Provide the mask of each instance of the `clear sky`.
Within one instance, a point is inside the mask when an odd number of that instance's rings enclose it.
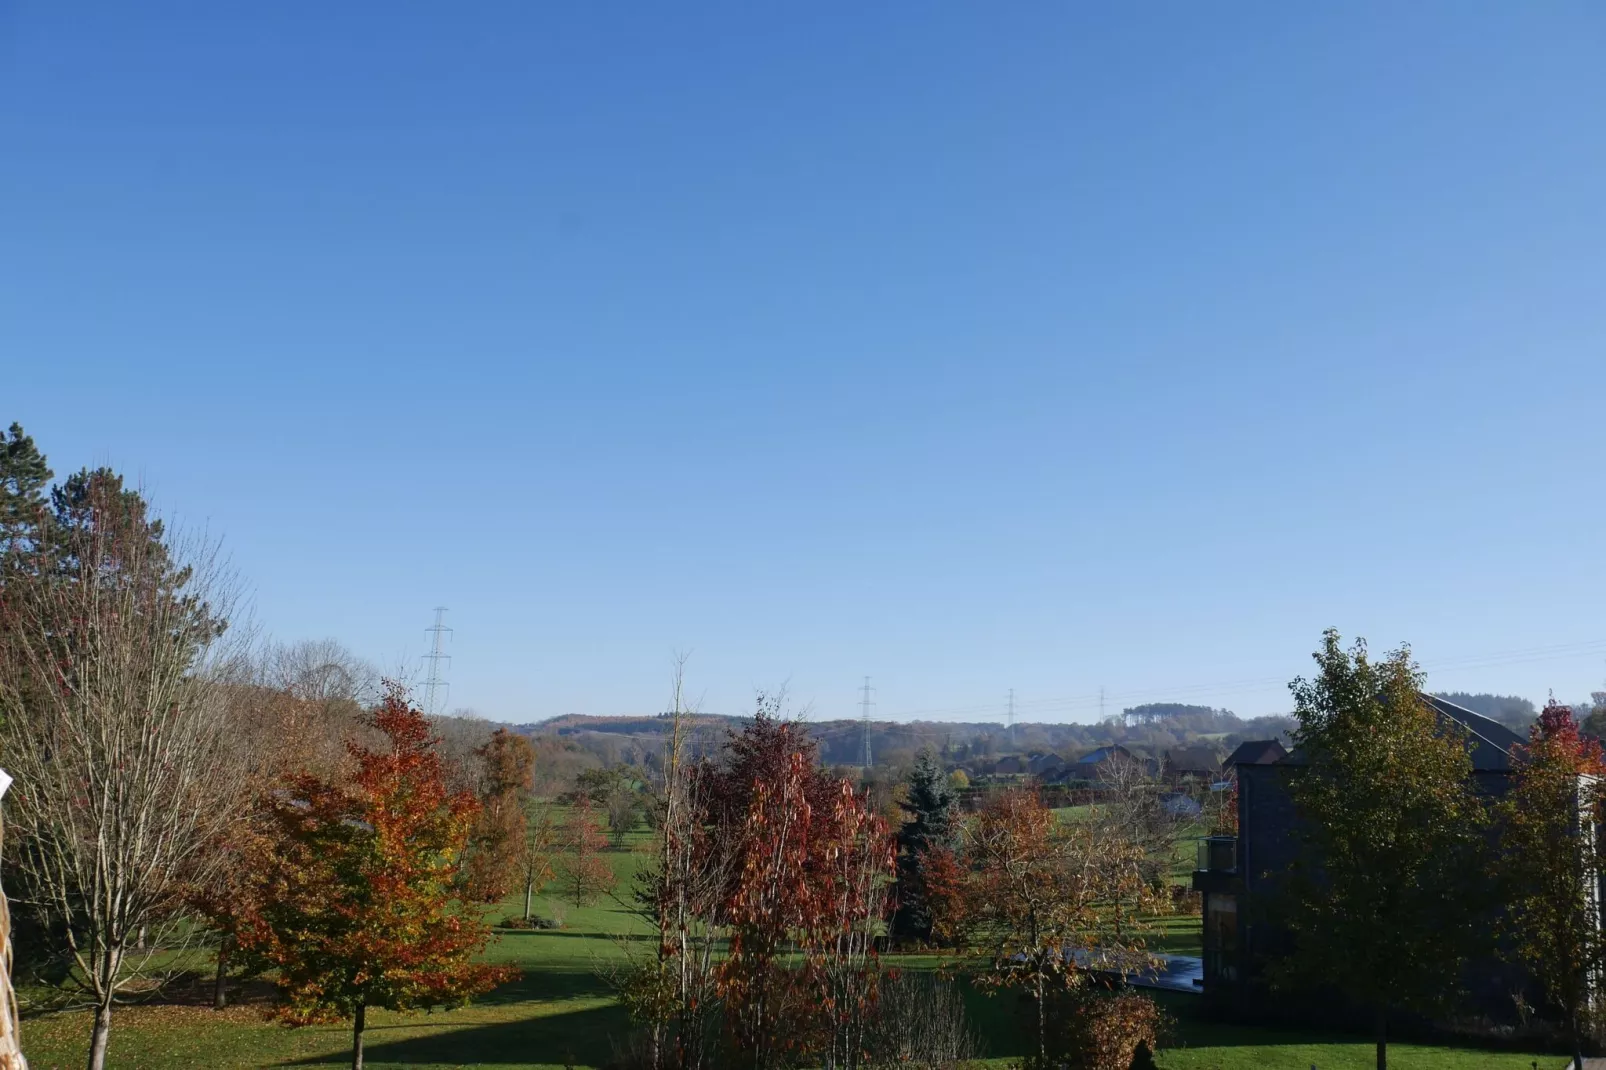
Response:
[[[661,709],[672,650],[692,650],[691,682],[709,710],[741,711],[755,688],[782,684],[818,718],[852,714],[861,675],[873,674],[881,713],[999,718],[1010,686],[1026,719],[1083,719],[1152,697],[1275,712],[1328,624],[1382,646],[1410,640],[1438,687],[1580,697],[1606,680],[1602,397],[1606,395],[1606,10],[1597,3],[859,3],[22,3],[0,6],[0,421],[22,420],[60,472],[108,462],[143,480],[163,509],[223,535],[265,630],[285,639],[333,636],[384,665],[418,661],[433,605],[451,607],[453,703],[501,719]]]

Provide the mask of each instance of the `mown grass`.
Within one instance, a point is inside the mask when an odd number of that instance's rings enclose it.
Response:
[[[631,1029],[605,977],[635,954],[651,954],[648,925],[629,905],[630,882],[646,857],[634,849],[639,836],[624,849],[607,855],[620,880],[620,898],[581,908],[566,903],[551,889],[535,900],[537,914],[565,916],[563,930],[500,930],[486,959],[522,966],[525,976],[466,1008],[412,1015],[372,1012],[367,1037],[367,1064],[377,1070],[401,1067],[430,1070],[475,1066],[523,1070],[603,1068]],[[265,1020],[260,1003],[216,1013],[200,1005],[166,1004],[120,1008],[115,1016],[108,1066],[141,1070],[270,1067],[332,1067],[349,1065],[350,1029],[342,1024],[293,1029]],[[1157,1058],[1163,1070],[1238,1070],[1255,1066],[1342,1070],[1372,1066],[1372,1047],[1365,1037],[1301,1033],[1223,1025],[1203,1019],[1194,996],[1162,996],[1177,1025],[1172,1045]],[[994,1067],[1004,1067],[1026,1054],[1033,1008],[1010,994],[990,995],[967,988],[966,1003]],[[23,1023],[24,1050],[34,1070],[80,1067],[85,1059],[90,1020],[84,1011],[32,1016]],[[1391,1049],[1391,1064],[1404,1070],[1528,1070],[1535,1059],[1548,1070],[1561,1066],[1562,1058],[1396,1044]],[[932,970],[945,962],[937,955],[894,955],[888,963],[904,970]],[[522,895],[492,908],[492,918],[522,915]],[[1187,924],[1179,920],[1162,939],[1186,941]]]

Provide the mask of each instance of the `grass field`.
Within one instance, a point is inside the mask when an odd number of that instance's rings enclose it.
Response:
[[[482,1066],[519,1070],[603,1067],[630,1028],[604,977],[633,953],[646,954],[652,949],[646,924],[618,901],[577,909],[548,895],[536,900],[539,914],[563,913],[566,928],[553,931],[500,930],[486,958],[523,967],[526,976],[468,1008],[409,1016],[372,1012],[367,1035],[368,1065],[377,1069]],[[141,1070],[272,1067],[329,1067],[349,1065],[349,1029],[343,1025],[292,1029],[264,1020],[260,1003],[219,1012],[181,1003],[120,1008],[114,1020],[108,1066]],[[1215,1024],[1199,1016],[1195,997],[1176,995],[1163,1000],[1178,1023],[1173,1043],[1157,1060],[1165,1070],[1235,1070],[1252,1067],[1339,1070],[1372,1066],[1372,1048],[1364,1037],[1299,1035]],[[83,1011],[29,1017],[23,1024],[24,1049],[34,1070],[80,1067],[84,1061],[90,1022]],[[1025,1053],[1030,1007],[1011,997],[967,993],[967,1002],[993,1067],[1004,1067]],[[1541,1067],[1560,1068],[1562,1058],[1399,1045],[1391,1048],[1391,1065],[1408,1070],[1529,1070],[1536,1057]],[[627,849],[609,854],[624,893],[644,856]],[[1197,924],[1179,920],[1162,932],[1160,942],[1197,945]],[[891,963],[905,969],[931,969],[939,962],[935,956],[896,955]],[[522,913],[522,899],[510,899],[492,914],[497,917]]]

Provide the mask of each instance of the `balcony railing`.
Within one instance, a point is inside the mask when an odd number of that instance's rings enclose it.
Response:
[[[1198,843],[1197,869],[1202,871],[1235,872],[1237,868],[1237,838],[1230,836],[1212,836],[1201,838]]]

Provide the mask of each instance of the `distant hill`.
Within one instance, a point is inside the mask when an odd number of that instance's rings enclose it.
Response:
[[[607,732],[631,735],[664,735],[670,731],[674,720],[669,714],[600,716],[596,715],[568,714],[546,719],[542,721],[514,726],[515,730],[530,735],[546,732],[564,735],[586,732]],[[739,719],[720,715],[687,714],[685,718],[687,722],[701,726],[716,725],[722,727],[737,723]]]
[[[1098,747],[1116,743],[1154,758],[1171,749],[1206,739],[1229,751],[1242,741],[1277,738],[1286,742],[1294,722],[1281,714],[1244,720],[1227,710],[1169,704],[1134,708],[1145,711],[1135,724],[1120,716],[1093,723],[1018,723],[1011,729],[999,722],[872,721],[870,725],[870,750],[876,767],[906,768],[922,748],[930,747],[949,765],[987,764],[1002,756],[1055,753],[1069,762]],[[650,764],[661,751],[672,720],[664,715],[599,716],[571,714],[514,727],[524,735],[558,739],[590,754],[603,763]],[[860,766],[864,755],[864,724],[857,719],[807,722],[825,765]],[[713,750],[744,718],[701,714],[693,719],[693,748],[700,753]]]

